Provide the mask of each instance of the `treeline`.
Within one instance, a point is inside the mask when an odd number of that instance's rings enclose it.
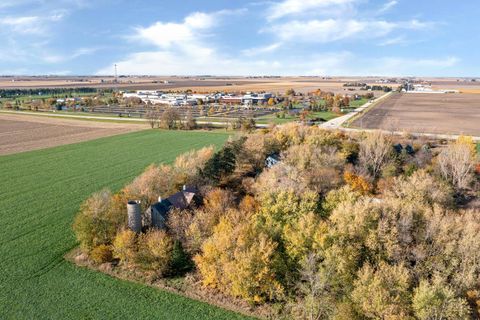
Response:
[[[391,92],[393,90],[391,86],[371,85],[373,86],[368,85],[363,87],[362,86],[361,90],[369,90],[376,91]]]
[[[352,135],[293,124],[289,124],[233,139],[215,153],[211,147],[179,156],[172,165],[153,165],[117,194],[105,191],[95,194],[84,203],[75,221],[74,229],[84,253],[94,262],[111,264],[120,272],[137,272],[151,280],[187,273],[185,283],[199,283],[228,297],[240,298],[254,306],[268,306],[271,318],[322,319],[467,319],[476,316],[480,297],[480,213],[478,208],[464,209],[478,198],[480,170],[474,168],[478,159],[473,141],[465,136],[438,150],[426,142],[408,139],[401,141],[379,132]],[[126,207],[127,200],[140,199],[144,209],[153,203],[176,192],[185,184],[197,186],[204,201],[197,207],[169,213],[166,229],[148,229],[138,235],[127,228]],[[266,167],[266,160],[269,156],[280,160]]]
[[[102,92],[114,92],[110,89],[99,89],[88,87],[81,87],[79,88],[55,88],[17,89],[0,89],[0,98],[16,98],[20,96],[48,96],[71,97],[77,94],[87,94],[91,93],[94,94]]]
[[[360,90],[365,90],[380,91],[389,92],[393,90],[391,86],[373,85],[367,85],[366,83],[356,82],[349,82],[343,84],[343,87],[360,87]]]

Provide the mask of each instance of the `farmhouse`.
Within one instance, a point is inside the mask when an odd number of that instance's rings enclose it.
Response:
[[[174,194],[165,199],[159,197],[157,202],[150,206],[145,212],[143,222],[142,221],[142,216],[139,201],[129,201],[127,207],[129,226],[132,230],[138,233],[141,231],[142,227],[153,227],[162,229],[165,228],[168,217],[170,212],[175,209],[182,210],[186,209],[194,205],[200,204],[201,200],[198,194],[198,190],[194,187],[184,185],[181,191]]]
[[[147,211],[147,217],[150,217],[151,226],[159,228],[164,228],[170,211],[173,209],[183,210],[188,208],[195,203],[198,204],[199,202],[198,192],[196,188],[193,187],[183,186],[183,190],[172,195],[166,199],[159,197],[158,202],[152,205]]]

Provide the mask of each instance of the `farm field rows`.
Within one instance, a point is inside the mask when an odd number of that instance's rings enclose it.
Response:
[[[0,113],[0,155],[12,154],[20,152],[41,149],[61,145],[85,141],[108,136],[146,129],[148,126],[141,124],[122,124],[95,122],[78,121],[58,118],[54,119],[37,116],[21,115],[16,114]]]
[[[70,145],[0,157],[0,220],[0,318],[5,319],[151,319],[235,319],[243,316],[196,301],[138,284],[121,281],[99,273],[77,267],[63,259],[64,254],[77,245],[71,229],[72,222],[81,202],[94,192],[106,187],[117,190],[141,172],[149,163],[170,162],[180,153],[212,144],[220,147],[228,136],[222,133],[209,133],[147,130]]]
[[[417,93],[413,94],[394,94],[388,99],[378,104],[353,122],[354,127],[369,129],[380,129],[398,131],[403,131],[421,133],[446,134],[463,134],[475,136],[480,136],[480,95],[476,94],[424,94]]]
[[[345,93],[347,89],[342,85],[346,82],[352,82],[357,81],[375,85],[378,78],[346,77],[336,77],[327,79],[323,79],[318,77],[292,77],[268,78],[223,77],[153,77],[131,77],[124,79],[120,77],[119,84],[113,85],[114,77],[0,77],[0,88],[8,89],[55,88],[68,88],[91,87],[97,88],[110,89],[116,86],[123,90],[161,90],[166,91],[170,90],[177,91],[181,91],[189,89],[199,92],[212,92],[223,91],[227,92],[250,91],[261,91],[284,92],[289,89],[292,88],[299,92],[315,91],[319,88],[324,91],[331,91],[337,93]],[[356,89],[348,93],[364,93],[366,92]],[[380,92],[374,92],[378,95]]]

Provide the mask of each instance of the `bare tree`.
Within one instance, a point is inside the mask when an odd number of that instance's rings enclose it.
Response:
[[[184,126],[186,130],[192,130],[197,128],[197,124],[195,118],[194,118],[191,110],[190,109],[187,113],[185,120],[185,122]]]
[[[152,108],[147,111],[145,117],[150,125],[152,129],[157,127],[157,128],[159,127],[160,115],[158,111]]]
[[[464,143],[460,143],[456,142],[447,146],[447,147],[439,153],[437,160],[437,166],[439,171],[443,178],[450,182],[457,191],[467,188],[471,182],[473,178],[474,158],[473,158],[470,146]]]
[[[169,107],[165,109],[165,110],[162,114],[160,120],[160,124],[162,128],[167,129],[174,129],[178,127],[178,123],[180,120],[180,116],[177,110],[172,107]]]
[[[321,264],[318,258],[315,254],[309,254],[302,263],[302,268],[300,271],[301,280],[297,285],[297,289],[301,296],[291,308],[292,317],[299,319],[317,320],[330,318],[329,317],[333,314],[335,302],[333,298],[333,294],[330,291],[330,287],[328,278],[332,276],[329,273]]]
[[[378,131],[373,131],[375,132],[368,133],[365,139],[360,142],[360,150],[359,155],[360,163],[364,169],[366,169],[374,178],[378,178],[382,169],[385,164],[389,159],[389,156],[392,150],[392,146],[391,142],[382,132]]]

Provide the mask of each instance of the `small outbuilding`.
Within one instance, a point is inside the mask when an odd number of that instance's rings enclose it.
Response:
[[[280,155],[277,153],[273,153],[275,154],[271,154],[266,158],[265,163],[265,167],[270,168],[271,168],[280,162]]]

